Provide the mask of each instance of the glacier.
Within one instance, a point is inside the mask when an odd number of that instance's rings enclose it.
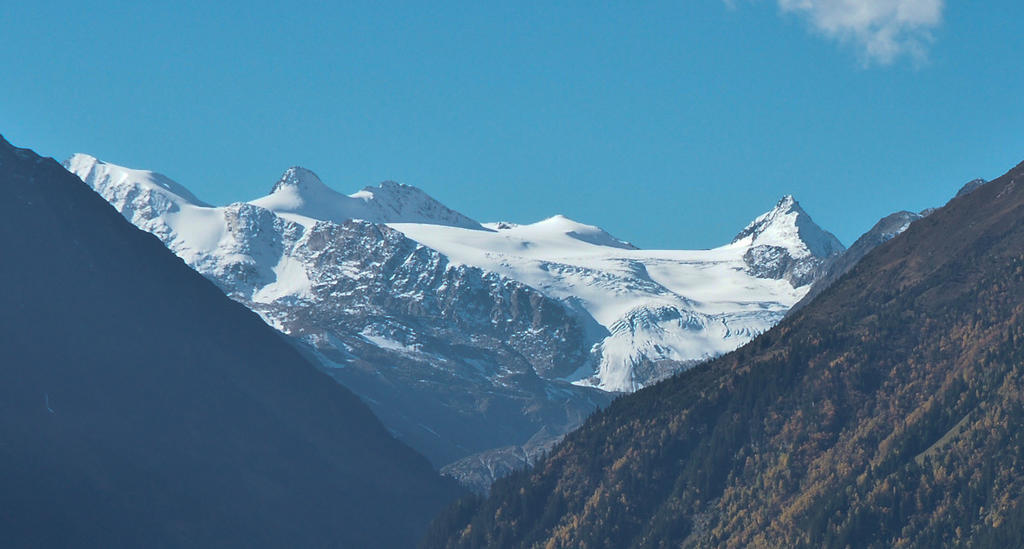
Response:
[[[737,347],[774,325],[803,297],[829,261],[844,251],[842,243],[815,224],[794,198],[787,195],[722,246],[707,250],[644,250],[595,227],[558,215],[530,224],[477,221],[445,206],[416,187],[388,181],[347,195],[329,188],[309,169],[290,167],[261,199],[212,207],[166,176],[107,163],[79,153],[63,164],[135,225],[155,235],[188,264],[291,339],[338,380],[366,400],[391,431],[459,479],[482,486],[539,455],[596,408],[607,405],[617,393],[633,391]]]

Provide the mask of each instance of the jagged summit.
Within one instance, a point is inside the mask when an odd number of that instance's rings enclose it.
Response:
[[[325,220],[339,222],[354,218],[363,218],[355,201],[341,193],[330,188],[312,171],[301,167],[292,167],[287,169],[273,186],[270,194],[252,201],[249,203],[279,213],[295,214],[316,220]]]
[[[835,236],[819,227],[802,208],[792,195],[786,195],[780,199],[772,209],[759,216],[737,235],[730,246],[745,248],[743,259],[750,273],[761,278],[784,279],[790,282],[794,288],[805,286],[814,282],[820,275],[826,261],[842,253],[846,249]]]
[[[314,172],[308,169],[298,166],[294,166],[287,169],[271,189],[271,194],[278,192],[285,191],[292,188],[302,191],[319,190],[327,187]]]
[[[786,194],[778,201],[774,209],[779,209],[800,208],[799,204],[796,200],[792,194]]]
[[[479,223],[445,206],[417,187],[390,181],[383,182],[376,186],[368,186],[352,195],[345,195],[329,187],[312,171],[299,167],[293,167],[288,169],[274,186],[270,195],[249,202],[279,214],[294,214],[309,219],[340,223],[353,219],[360,219],[377,223],[419,223],[452,226],[474,229],[482,229]]]
[[[417,187],[391,181],[385,181],[376,186],[369,186],[351,195],[346,195],[329,187],[311,170],[296,165],[287,169],[273,185],[269,194],[248,203],[278,214],[292,214],[298,220],[307,224],[317,221],[328,221],[339,223],[354,219],[359,219],[377,223],[418,223],[484,230],[480,224],[468,217],[445,206]],[[132,203],[133,212],[143,204],[162,213],[184,206],[212,207],[199,199],[185,187],[165,176],[151,171],[132,169],[103,161],[91,155],[79,153],[72,156],[63,163],[64,167],[117,205]]]
[[[390,180],[386,180],[375,186],[368,186],[356,193],[352,194],[350,198],[363,201],[367,208],[371,209],[383,223],[420,223],[450,226],[472,229],[482,229],[480,223],[442,204],[418,187]]]
[[[818,226],[800,205],[792,195],[784,195],[771,210],[759,216],[734,238],[733,243],[745,243],[752,247],[763,245],[785,248],[795,258],[811,256],[825,258],[842,252],[846,249],[834,235]]]

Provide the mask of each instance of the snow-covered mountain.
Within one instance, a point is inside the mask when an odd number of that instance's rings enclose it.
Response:
[[[745,228],[730,244],[711,250],[639,250],[599,229],[558,215],[531,225],[487,224],[490,232],[430,224],[394,223],[390,226],[459,263],[476,266],[523,283],[590,315],[602,330],[593,331],[595,338],[590,362],[566,378],[576,383],[613,391],[633,391],[688,366],[734,349],[773,325],[801,298],[823,262],[845,249],[834,236],[818,227],[790,195]]]
[[[845,249],[835,236],[817,226],[791,195],[787,195],[770,211],[760,216],[738,234],[732,243],[748,247],[743,258],[755,276],[786,279],[796,288],[812,283],[817,277],[823,264],[829,259],[843,253]]]
[[[522,465],[582,422],[597,406],[607,405],[614,395],[562,381],[553,372],[574,371],[588,360],[591,336],[585,315],[523,284],[471,266],[453,264],[442,254],[419,244],[386,225],[363,220],[321,221],[293,211],[277,213],[248,202],[213,208],[159,174],[107,164],[87,155],[75,155],[64,164],[105,198],[132,223],[159,237],[169,248],[231,297],[259,313],[265,321],[288,335],[333,377],[361,396],[394,434],[427,456],[438,467],[481,453],[452,472],[485,488],[494,477],[508,472],[509,463]],[[388,203],[388,197],[426,197],[420,205],[437,204],[420,191],[402,186],[398,193],[378,192],[376,212],[409,212],[402,204]],[[466,222],[448,209],[426,207],[415,210],[437,222]],[[292,169],[274,186],[270,197],[309,172]],[[297,193],[304,202],[310,196]]]
[[[537,454],[619,391],[633,391],[706,359],[734,349],[774,324],[804,295],[823,261],[844,250],[835,237],[819,228],[790,196],[754,221],[729,244],[710,250],[640,250],[600,229],[558,215],[533,224],[479,223],[446,207],[414,187],[388,182],[347,196],[332,190],[308,169],[290,168],[266,195],[254,201],[214,208],[162,175],[115,166],[86,155],[75,155],[64,164],[136,225],[156,235],[183,260],[297,342],[341,382],[362,396],[395,434],[456,475],[484,482]]]
[[[375,187],[367,187],[356,193],[346,196],[326,186],[312,171],[299,167],[292,167],[286,171],[267,196],[254,200],[251,204],[282,214],[289,214],[312,220],[332,221],[338,223],[351,219],[359,219],[377,223],[424,223],[446,225],[475,229],[482,229],[479,223],[444,206],[418,188],[390,181],[386,181]]]

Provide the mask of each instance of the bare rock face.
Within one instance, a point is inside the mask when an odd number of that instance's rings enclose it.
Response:
[[[331,375],[363,396],[399,437],[420,449],[440,467],[470,454],[502,446],[525,443],[543,428],[565,434],[597,406],[609,402],[611,395],[555,379],[574,370],[588,359],[585,335],[578,320],[563,306],[526,286],[471,267],[451,265],[443,255],[415,243],[391,228],[363,221],[348,221],[341,225],[319,221],[291,246],[289,258],[305,266],[308,288],[306,295],[263,302],[253,298],[240,300],[284,332],[298,339],[319,357]]]

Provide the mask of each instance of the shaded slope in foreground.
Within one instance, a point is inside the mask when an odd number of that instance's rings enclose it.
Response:
[[[490,499],[465,499],[435,522],[425,544],[429,547],[712,547],[932,547],[968,543],[1022,544],[1024,476],[1024,396],[1024,168],[1022,164],[1001,178],[955,200],[873,251],[811,304],[738,351],[611,404],[569,437],[535,468],[494,484]]]
[[[426,460],[391,437],[362,402],[300,357],[277,333],[180,261],[155,238],[135,228],[89,188],[54,161],[14,147],[0,139],[0,245],[3,251],[0,287],[0,531],[5,546],[245,546],[408,546],[420,535],[431,517],[457,494],[457,488],[434,472]]]

